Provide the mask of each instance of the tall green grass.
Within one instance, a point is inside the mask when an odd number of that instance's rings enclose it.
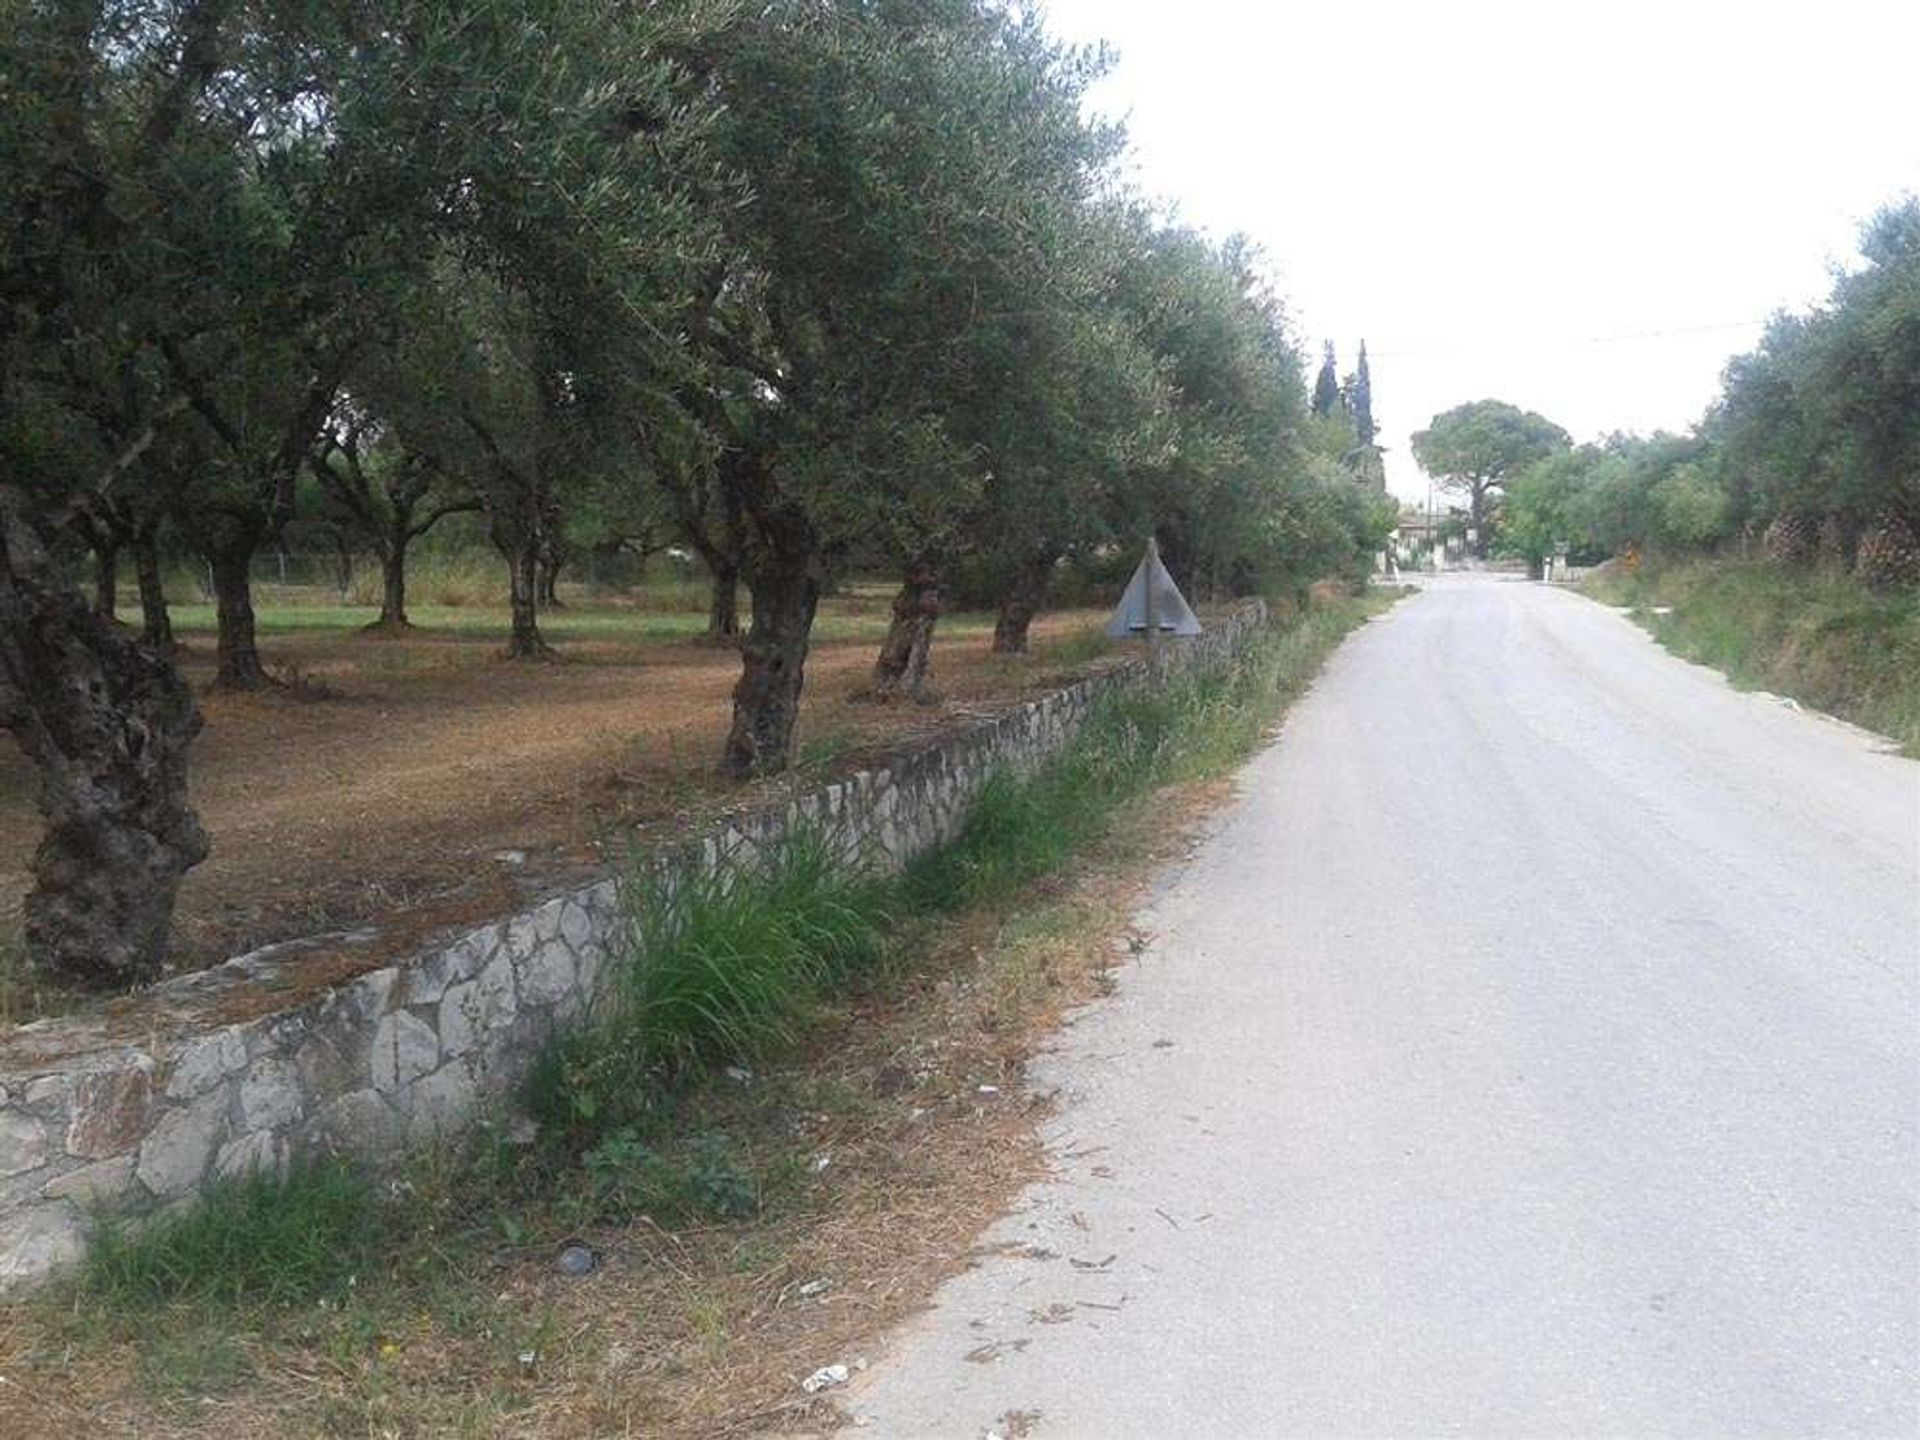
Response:
[[[591,1018],[565,1032],[542,1057],[529,1082],[529,1109],[551,1133],[567,1137],[575,1148],[614,1131],[646,1122],[661,1096],[715,1065],[756,1060],[795,1043],[823,994],[881,954],[890,914],[888,889],[816,834],[800,834],[736,867],[712,871],[696,865],[638,873],[624,891],[625,934],[619,958]]]
[[[124,1311],[183,1299],[221,1305],[298,1303],[341,1290],[375,1264],[381,1242],[376,1191],[364,1176],[342,1162],[328,1161],[294,1169],[283,1178],[263,1170],[216,1184],[189,1210],[136,1223],[112,1211],[99,1215],[79,1281],[81,1294]]]
[[[1752,561],[1694,560],[1644,565],[1637,573],[1609,571],[1586,582],[1588,591],[1606,602],[1632,607],[1636,619],[1675,653],[1722,670],[1739,685],[1770,689],[1885,734],[1920,755],[1920,590],[1874,591],[1844,573]]]

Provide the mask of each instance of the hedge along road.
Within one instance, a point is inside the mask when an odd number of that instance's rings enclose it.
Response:
[[[1139,923],[1152,940],[1035,1071],[1062,1101],[1046,1135],[1057,1170],[985,1237],[979,1264],[943,1286],[932,1310],[889,1345],[846,1402],[872,1433],[894,1436],[1914,1435],[1920,1072],[1920,767],[1854,730],[1749,693],[1669,656],[1617,613],[1530,583],[1464,576],[1435,584],[1350,640]]]

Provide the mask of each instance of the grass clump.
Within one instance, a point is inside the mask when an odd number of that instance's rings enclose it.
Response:
[[[341,1291],[375,1262],[379,1248],[378,1197],[368,1179],[342,1161],[322,1161],[293,1168],[285,1177],[258,1171],[210,1187],[196,1206],[182,1213],[136,1222],[113,1212],[100,1214],[79,1280],[81,1294],[122,1311],[186,1300],[226,1306],[298,1303]]]
[[[1890,736],[1912,754],[1920,754],[1920,590],[1876,591],[1842,572],[1749,561],[1702,559],[1643,565],[1637,572],[1609,571],[1588,581],[1588,592],[1609,603],[1630,607],[1635,618],[1675,653],[1725,672],[1736,684],[1773,690]]]
[[[542,1125],[570,1137],[575,1149],[648,1119],[665,1095],[715,1065],[755,1060],[794,1044],[824,992],[881,955],[888,915],[887,890],[818,836],[802,834],[740,868],[715,871],[696,866],[645,875],[627,888],[625,952],[594,1015],[556,1040],[535,1068],[529,1087],[529,1106]]]

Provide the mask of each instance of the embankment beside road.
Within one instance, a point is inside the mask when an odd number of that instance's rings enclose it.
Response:
[[[1633,617],[1676,654],[1723,671],[1739,686],[1771,690],[1893,738],[1911,754],[1920,754],[1920,589],[1875,591],[1847,574],[1788,567],[1762,561],[1698,559],[1674,562],[1647,562],[1631,573],[1614,565],[1584,581],[1585,592],[1606,603],[1630,607]]]
[[[442,936],[392,959],[375,931],[271,947],[91,1010],[34,1022],[0,1037],[0,1290],[27,1285],[79,1258],[94,1209],[176,1207],[214,1185],[316,1156],[383,1157],[422,1146],[462,1126],[474,1111],[513,1091],[552,1036],[595,1001],[604,967],[633,919],[622,886],[633,867],[548,896],[526,911]],[[673,849],[707,872],[735,866],[804,832],[818,832],[886,872],[959,838],[977,798],[995,776],[1033,774],[1065,750],[1098,700],[1138,685],[1147,671],[1143,660],[1102,673],[897,755],[886,764],[733,816]],[[1265,625],[1266,606],[1252,601],[1164,655],[1168,668],[1187,669],[1225,660]]]

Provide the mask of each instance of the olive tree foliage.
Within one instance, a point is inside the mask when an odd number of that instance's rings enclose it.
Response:
[[[1776,517],[1836,516],[1852,529],[1888,513],[1910,526],[1920,526],[1920,198],[1909,197],[1882,210],[1862,232],[1860,265],[1837,276],[1825,302],[1804,315],[1776,315],[1755,350],[1729,363],[1721,399],[1704,420],[1702,430],[1717,452],[1730,501],[1740,521],[1764,523]]]
[[[1481,400],[1460,405],[1435,417],[1427,428],[1412,435],[1411,444],[1416,461],[1446,490],[1466,498],[1469,520],[1476,533],[1476,553],[1484,557],[1490,550],[1503,489],[1528,466],[1570,446],[1570,436],[1560,427],[1540,415],[1497,400]]]
[[[1063,560],[1089,560],[1104,547],[1137,539],[1135,484],[1169,459],[1173,396],[1162,365],[1123,312],[1103,297],[1098,304],[1046,316],[1047,332],[1024,346],[1039,363],[1016,373],[1023,382],[996,417],[997,432],[982,444],[988,459],[987,502],[973,535],[990,578],[997,611],[992,650],[1005,655],[1025,652],[1032,620],[1046,606],[1051,579]]]
[[[933,631],[953,569],[981,552],[1000,593],[996,645],[1003,653],[1024,648],[1027,625],[1061,556],[1105,538],[1112,488],[1122,483],[1127,464],[1151,446],[1164,404],[1157,366],[1108,295],[1138,233],[1107,172],[1118,151],[1117,133],[1082,120],[1079,94],[1105,63],[1100,55],[1061,51],[1030,21],[1008,29],[1003,60],[982,77],[974,193],[992,198],[1000,217],[977,233],[955,316],[954,339],[939,369],[925,377],[943,432],[970,470],[969,501],[937,535],[911,530],[890,547],[903,575],[891,625],[874,667],[875,698],[926,694]]]
[[[986,484],[982,465],[959,432],[958,412],[977,382],[984,334],[1029,265],[1034,223],[1052,200],[1032,183],[1064,131],[1078,136],[1077,99],[1091,70],[1070,52],[1058,51],[1031,20],[958,0],[913,5],[777,3],[714,38],[700,58],[721,108],[712,137],[717,163],[743,183],[743,197],[719,210],[719,254],[697,288],[686,333],[696,369],[672,397],[711,439],[710,463],[658,419],[650,423],[662,452],[652,472],[679,487],[684,510],[715,522],[704,535],[732,541],[752,606],[723,760],[736,775],[784,767],[791,754],[811,627],[824,582],[854,548],[903,558],[953,549]]]
[[[1560,542],[1588,559],[1616,553],[1698,551],[1765,533],[1783,558],[1813,555],[1816,528],[1827,535],[1839,561],[1856,541],[1873,553],[1872,580],[1920,577],[1920,348],[1920,202],[1910,198],[1885,208],[1862,233],[1861,264],[1838,275],[1825,302],[1805,313],[1774,316],[1756,349],[1728,363],[1720,397],[1690,435],[1617,436],[1528,464],[1508,482],[1503,543],[1536,562]]]
[[[1299,582],[1321,557],[1311,553],[1329,508],[1343,504],[1348,483],[1314,467],[1302,434],[1310,419],[1299,355],[1278,299],[1260,278],[1255,252],[1238,238],[1217,246],[1190,230],[1163,226],[1136,253],[1118,280],[1115,293],[1149,352],[1158,358],[1170,397],[1167,442],[1153,461],[1139,466],[1130,497],[1134,515],[1122,528],[1142,537],[1151,532],[1175,581],[1194,595],[1243,594]]]
[[[35,967],[84,983],[117,983],[158,973],[179,878],[207,849],[186,795],[188,745],[199,724],[192,698],[164,654],[112,628],[72,587],[61,553],[118,516],[150,516],[157,495],[207,550],[220,596],[220,679],[245,686],[265,679],[254,648],[245,563],[290,513],[299,469],[309,461],[359,355],[390,337],[440,256],[451,253],[519,283],[578,294],[609,252],[653,256],[677,243],[645,225],[603,225],[623,197],[613,162],[673,126],[678,101],[659,92],[693,7],[409,2],[381,8],[233,0],[9,0],[0,63],[0,183],[8,198],[0,262],[0,718],[35,767],[46,827],[26,908],[26,949]],[[593,238],[591,255],[535,243],[568,232]],[[627,290],[609,311],[642,309]]]
[[[1649,437],[1615,434],[1596,444],[1556,452],[1528,466],[1509,482],[1502,510],[1500,546],[1537,567],[1562,543],[1578,559],[1595,560],[1620,552],[1675,552],[1703,548],[1726,536],[1731,522],[1728,498],[1714,474],[1716,462],[1709,445],[1700,436],[1659,433]]]
[[[249,568],[305,503],[382,555],[387,626],[404,625],[406,546],[442,513],[479,505],[513,581],[513,654],[545,654],[537,613],[571,544],[672,526],[700,551],[716,578],[714,630],[731,632],[736,574],[752,602],[724,764],[742,776],[790,761],[812,623],[823,585],[855,559],[893,566],[906,582],[879,681],[919,688],[953,558],[985,554],[1003,568],[1002,642],[1018,649],[1055,564],[1158,533],[1183,575],[1206,591],[1240,591],[1353,555],[1365,527],[1352,494],[1315,465],[1296,346],[1250,252],[1157,223],[1112,177],[1119,136],[1084,117],[1082,101],[1105,59],[1054,43],[1031,14],[986,0],[399,0],[380,6],[289,0],[0,0],[0,186],[0,719],[34,764],[48,824],[26,913],[32,963],[80,980],[118,983],[159,973],[178,879],[207,852],[185,788],[195,704],[169,660],[156,564],[141,567],[147,643],[111,624],[113,560],[124,546],[152,560],[162,523],[203,551],[217,592],[219,684],[271,687],[254,635]],[[92,599],[73,584],[86,550],[97,558]]]
[[[424,459],[479,501],[510,578],[511,658],[542,658],[552,653],[538,629],[537,610],[569,548],[568,517],[576,499],[607,495],[607,472],[636,461],[621,414],[634,398],[687,372],[678,337],[696,279],[713,255],[713,231],[697,200],[706,132],[715,114],[696,73],[677,58],[728,14],[692,5],[620,10],[598,3],[557,7],[535,24],[484,12],[462,33],[466,62],[503,81],[482,93],[454,87],[443,109],[459,123],[484,131],[493,106],[507,104],[523,125],[520,145],[486,145],[463,166],[453,218],[380,336],[368,342],[355,384],[407,453]]]

